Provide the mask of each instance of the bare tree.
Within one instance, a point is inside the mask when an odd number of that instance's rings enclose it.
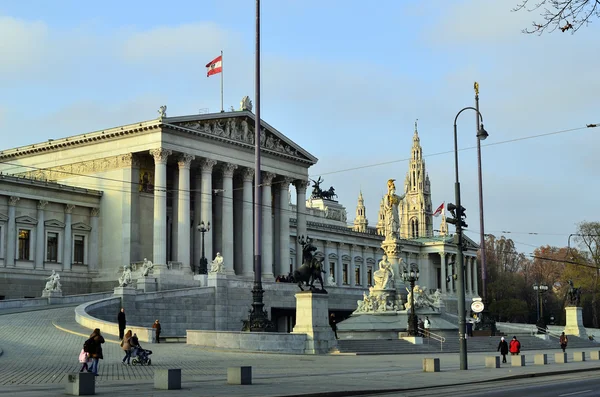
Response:
[[[532,34],[541,34],[545,32],[551,33],[559,28],[563,33],[570,30],[573,34],[583,26],[587,26],[593,18],[600,18],[600,0],[522,0],[512,11],[526,10],[530,12],[539,10],[543,19],[540,23],[534,21],[532,24],[533,28],[523,29],[523,33]]]

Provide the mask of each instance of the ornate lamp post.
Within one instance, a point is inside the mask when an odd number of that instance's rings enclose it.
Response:
[[[201,234],[201,256],[198,270],[198,274],[207,274],[207,267],[208,261],[205,255],[205,236],[204,236],[206,232],[210,231],[210,222],[206,225],[202,220],[198,226],[197,225],[197,229]]]
[[[415,316],[414,295],[414,289],[415,283],[419,278],[419,269],[417,264],[413,263],[410,266],[410,270],[404,267],[403,272],[403,278],[406,283],[407,280],[410,284],[411,297],[410,302],[411,312],[409,316],[408,323],[408,330],[409,336],[418,336],[418,322],[416,314]]]
[[[540,328],[545,329],[545,322],[543,316],[543,302],[542,295],[550,288],[544,284],[536,284],[532,285],[535,292],[536,290],[537,300],[537,321],[536,325]]]

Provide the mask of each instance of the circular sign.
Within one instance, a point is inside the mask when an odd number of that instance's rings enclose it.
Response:
[[[473,301],[471,305],[471,310],[476,313],[479,313],[483,311],[484,309],[484,305],[482,301]]]

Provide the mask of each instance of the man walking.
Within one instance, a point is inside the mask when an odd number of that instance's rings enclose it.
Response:
[[[124,311],[124,308],[121,308],[120,312],[118,314],[119,337],[120,340],[122,340],[124,336],[124,332],[126,327],[126,319]]]
[[[506,363],[507,362],[506,357],[509,351],[509,347],[504,337],[501,337],[500,343],[499,343],[497,351],[499,351],[501,354],[503,358],[502,363]]]

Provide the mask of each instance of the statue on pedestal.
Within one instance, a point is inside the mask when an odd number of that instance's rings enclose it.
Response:
[[[321,287],[320,291],[325,292],[322,273],[325,273],[323,266],[324,257],[319,259],[314,256],[314,252],[318,249],[312,244],[312,240],[307,236],[305,240],[303,236],[299,236],[298,241],[302,248],[302,253],[303,263],[293,274],[293,279],[301,290],[304,291],[303,286],[304,284],[309,287],[311,291],[319,290],[314,285],[314,281],[319,281]]]
[[[397,240],[399,235],[400,221],[398,207],[401,200],[405,198],[405,193],[401,196],[396,195],[395,179],[389,179],[387,183],[388,191],[384,198],[385,232],[384,233],[386,240]]]
[[[122,268],[124,269],[122,274],[119,278],[118,280],[120,288],[121,287],[125,287],[131,284],[132,284],[132,277],[131,270],[129,265],[126,265]]]
[[[581,288],[582,287],[579,287],[575,288],[572,280],[569,280],[568,283],[569,287],[567,293],[567,306],[573,306],[578,307],[580,306]]]
[[[147,260],[145,257],[143,262],[142,269],[142,276],[146,277],[147,275],[148,277],[149,272],[154,266],[152,262]]]
[[[327,278],[327,285],[330,286],[336,286],[336,282],[333,276],[334,275],[329,274],[329,276]]]
[[[217,252],[215,257],[214,259],[211,263],[211,267],[209,273],[224,273],[223,256],[219,253],[221,252]]]
[[[387,255],[384,254],[379,264],[379,270],[375,271],[373,275],[373,279],[375,284],[375,289],[394,289],[394,274],[391,262],[387,259]]]
[[[52,272],[50,276],[45,279],[49,280],[47,281],[45,286],[44,291],[47,291],[62,292],[61,287],[60,278],[59,274],[54,271],[56,270],[52,270]]]

